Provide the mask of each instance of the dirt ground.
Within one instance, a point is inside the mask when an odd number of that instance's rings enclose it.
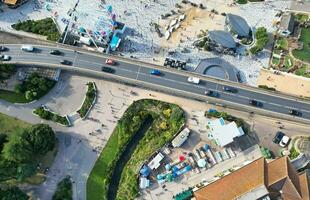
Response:
[[[276,90],[281,92],[299,96],[308,97],[310,97],[310,79],[282,72],[281,73],[280,75],[275,74],[271,71],[263,69],[261,69],[260,74],[258,80],[258,85],[266,85],[269,87],[275,88]]]

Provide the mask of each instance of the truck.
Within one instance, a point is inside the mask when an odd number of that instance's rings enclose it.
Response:
[[[200,79],[196,77],[188,77],[188,82],[196,84],[199,84],[200,83]]]

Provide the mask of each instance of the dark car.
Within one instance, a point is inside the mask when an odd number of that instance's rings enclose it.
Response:
[[[113,68],[107,67],[105,67],[105,66],[101,68],[102,71],[108,73],[115,73],[115,70]]]
[[[212,97],[216,97],[215,98],[219,97],[219,93],[215,91],[211,90],[207,90],[206,92],[205,90],[205,95]]]
[[[289,114],[296,116],[300,116],[303,114],[299,111],[294,109],[290,109],[289,112]]]
[[[52,55],[62,55],[62,52],[58,50],[51,50],[50,53]]]
[[[62,60],[60,63],[64,65],[72,65],[72,62],[68,60]]]
[[[228,86],[223,86],[223,90],[227,92],[233,93],[237,93],[238,90],[235,88]]]
[[[249,104],[257,107],[262,107],[263,105],[263,103],[256,100],[249,100]]]
[[[0,52],[6,51],[8,49],[4,46],[0,46]]]
[[[279,131],[278,131],[272,141],[276,144],[279,144],[282,139],[285,135],[283,132]]]

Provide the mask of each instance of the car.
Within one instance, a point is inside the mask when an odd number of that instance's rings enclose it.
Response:
[[[303,114],[299,111],[294,109],[290,109],[289,112],[289,114],[296,116],[300,116]]]
[[[228,86],[223,86],[223,91],[233,93],[237,93],[238,90],[235,88]]]
[[[8,61],[12,58],[8,55],[0,55],[0,60],[3,61]]]
[[[283,132],[279,131],[278,131],[272,141],[276,144],[279,144],[282,139],[285,135]]]
[[[188,77],[188,82],[196,84],[199,84],[200,80],[199,78],[195,77]]]
[[[207,90],[206,92],[205,90],[205,95],[212,97],[216,97],[215,98],[219,97],[219,93],[215,91],[211,90]]]
[[[111,73],[115,73],[115,70],[112,68],[103,66],[101,69],[103,72]]]
[[[249,99],[249,104],[257,107],[262,107],[263,105],[263,103],[256,100],[252,100],[254,99],[250,100]]]
[[[115,65],[115,62],[111,59],[106,59],[105,63],[109,65]]]
[[[0,52],[6,51],[8,49],[4,46],[0,46]]]
[[[72,65],[72,62],[68,60],[62,60],[60,63],[64,65]]]
[[[52,55],[62,55],[62,52],[58,50],[51,50],[50,53]]]
[[[290,140],[290,138],[288,136],[284,135],[281,140],[279,144],[281,147],[286,147],[288,144]]]
[[[22,51],[31,52],[33,52],[34,51],[34,47],[30,45],[22,45],[21,48]]]
[[[157,76],[161,75],[161,72],[159,70],[155,69],[151,70],[150,73],[152,75],[156,75]]]

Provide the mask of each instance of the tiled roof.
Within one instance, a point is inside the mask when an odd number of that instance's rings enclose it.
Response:
[[[305,200],[310,200],[310,194],[309,190],[310,186],[307,176],[307,173],[305,172],[299,175],[299,179],[301,190],[302,199]]]
[[[264,185],[264,167],[265,163],[264,158],[261,158],[243,167],[236,171],[235,171],[221,179],[218,180],[195,192],[194,194],[197,200],[231,200],[236,198],[260,186]]]

